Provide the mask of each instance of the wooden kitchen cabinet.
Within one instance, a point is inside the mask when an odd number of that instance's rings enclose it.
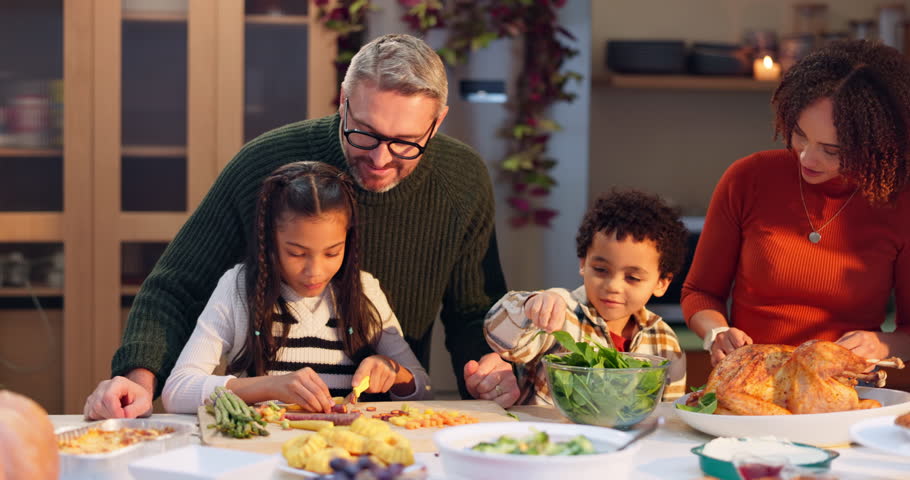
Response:
[[[110,360],[121,340],[124,313],[159,255],[205,194],[219,172],[247,140],[282,123],[331,114],[336,86],[334,35],[313,21],[314,7],[307,2],[247,0],[11,0],[0,5],[0,109],[8,96],[25,98],[36,82],[5,88],[5,78],[45,80],[48,115],[45,136],[4,145],[6,125],[0,131],[0,217],[0,259],[14,250],[64,261],[60,285],[41,284],[34,274],[31,287],[7,286],[0,279],[0,333],[13,332],[12,323],[23,319],[23,303],[34,293],[50,307],[51,329],[58,329],[60,338],[49,369],[62,373],[48,380],[54,386],[20,381],[23,374],[8,369],[0,352],[0,383],[38,398],[53,413],[78,413],[97,382],[110,376]],[[43,352],[43,339],[27,337],[23,354]],[[62,111],[58,126],[50,113],[54,107]]]

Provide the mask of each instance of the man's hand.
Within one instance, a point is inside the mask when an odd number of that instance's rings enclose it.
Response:
[[[525,315],[530,319],[537,328],[542,329],[549,333],[562,329],[565,322],[566,312],[566,302],[559,294],[548,291],[542,291],[530,297],[525,301],[524,310]]]
[[[151,371],[144,369],[135,369],[123,377],[119,376],[101,382],[87,399],[84,408],[84,416],[90,420],[113,418],[132,418],[149,416],[152,412],[152,402],[155,378]]]
[[[490,353],[485,355],[478,361],[470,360],[464,367],[465,384],[468,391],[474,398],[492,400],[504,408],[510,407],[518,400],[520,393],[515,375],[510,364],[502,359],[497,353]]]
[[[752,344],[753,340],[743,331],[737,328],[730,328],[729,330],[719,333],[716,337],[710,348],[712,366],[718,363],[730,353],[736,349],[745,345]]]

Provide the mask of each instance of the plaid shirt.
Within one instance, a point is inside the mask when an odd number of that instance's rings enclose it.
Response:
[[[487,315],[484,324],[484,334],[490,346],[506,360],[515,364],[521,395],[516,404],[552,404],[546,379],[546,372],[540,360],[547,354],[557,354],[566,352],[551,335],[537,335],[539,330],[524,314],[524,304],[529,297],[539,292],[513,292],[508,293],[494,305]],[[672,329],[660,317],[644,308],[631,316],[638,323],[638,329],[631,341],[629,352],[651,354],[670,360],[669,379],[663,394],[663,401],[673,401],[685,393],[686,381],[686,367],[685,356]],[[562,296],[566,303],[566,320],[563,329],[579,342],[587,335],[599,343],[615,348],[605,322],[587,300],[584,285],[571,292],[565,289],[554,288],[549,290]]]

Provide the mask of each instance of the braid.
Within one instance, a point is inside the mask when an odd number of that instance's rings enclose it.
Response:
[[[273,175],[266,179],[260,191],[255,212],[254,236],[250,243],[251,251],[245,266],[245,288],[246,294],[245,303],[248,307],[249,325],[246,342],[236,358],[229,365],[228,372],[246,372],[252,376],[263,375],[266,370],[266,365],[275,353],[274,342],[272,332],[273,312],[269,298],[269,286],[273,281],[269,264],[269,253],[274,221],[271,217],[270,211],[274,202],[273,197],[288,183],[279,175]]]
[[[270,178],[266,182],[259,200],[257,234],[257,254],[255,258],[258,267],[255,280],[255,287],[250,293],[252,298],[250,304],[254,306],[250,316],[250,329],[253,337],[252,342],[257,347],[253,360],[252,374],[261,376],[264,372],[264,357],[270,356],[271,345],[268,338],[263,338],[264,335],[268,335],[271,330],[270,313],[267,309],[265,296],[270,272],[267,255],[270,221],[268,213],[272,195],[276,189],[277,181]]]

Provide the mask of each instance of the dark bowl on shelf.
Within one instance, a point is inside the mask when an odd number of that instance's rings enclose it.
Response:
[[[611,40],[607,42],[606,61],[608,68],[612,71],[620,73],[643,74],[677,74],[684,73],[686,65],[686,51],[685,42],[681,41],[649,40]]]
[[[696,75],[726,75],[737,76],[750,74],[752,67],[750,59],[749,49],[737,45],[727,44],[697,43],[692,46],[689,57],[689,72]]]

